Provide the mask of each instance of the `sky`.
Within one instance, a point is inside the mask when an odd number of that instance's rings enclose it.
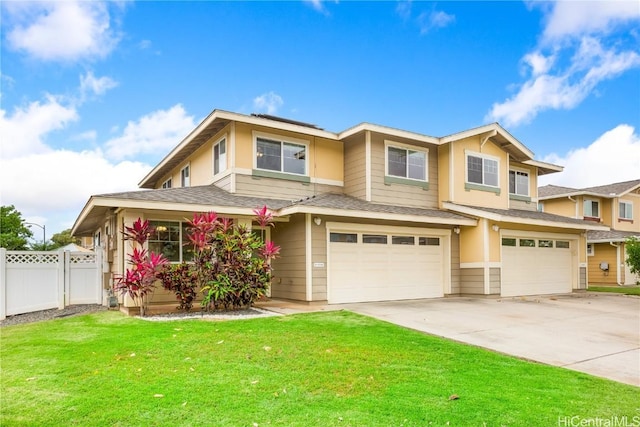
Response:
[[[71,227],[90,195],[135,190],[140,180],[212,110],[219,109],[245,114],[266,113],[311,123],[337,133],[364,121],[438,137],[497,121],[542,160],[566,167],[563,172],[541,177],[540,184],[586,187],[640,178],[640,1],[504,1],[500,2],[424,1],[265,1],[243,2],[66,1],[36,2],[3,0],[0,4],[0,204],[14,205],[26,221],[46,226],[48,236]],[[41,239],[41,230],[33,227],[34,239]]]

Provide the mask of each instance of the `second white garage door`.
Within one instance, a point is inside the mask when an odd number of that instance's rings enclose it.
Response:
[[[517,237],[503,236],[502,241],[502,269],[501,296],[513,296],[564,293],[572,292],[572,278],[575,271],[571,245],[577,242],[561,238],[556,238],[552,236],[538,237]]]
[[[445,260],[446,240],[444,236],[422,229],[413,233],[390,232],[386,230],[374,229],[370,231],[331,230],[329,234],[329,264],[328,268],[329,282],[328,298],[330,303],[360,302],[443,297],[446,277],[444,269],[449,267]]]

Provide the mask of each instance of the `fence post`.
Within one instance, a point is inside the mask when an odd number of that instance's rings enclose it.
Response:
[[[64,261],[64,279],[65,301],[65,307],[70,305],[70,301],[71,291],[70,287],[71,285],[71,281],[70,252],[68,251],[63,251]]]
[[[58,250],[58,279],[57,283],[58,287],[58,309],[61,310],[65,308],[65,276],[66,278],[65,269],[65,258],[63,250]]]
[[[6,248],[0,248],[0,320],[4,320],[6,317],[7,300],[6,283]]]
[[[97,268],[96,269],[96,278],[97,294],[98,300],[100,305],[105,305],[104,290],[103,280],[104,274],[104,270],[103,272],[104,267],[103,263],[104,257],[104,252],[102,248],[96,248],[95,252],[96,254],[96,260],[95,260]]]

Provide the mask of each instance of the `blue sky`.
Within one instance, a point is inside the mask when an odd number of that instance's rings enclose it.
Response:
[[[82,2],[66,1],[44,2],[2,1],[1,12],[0,202],[15,205],[28,221],[47,225],[48,235],[70,227],[90,195],[135,189],[141,178],[202,119],[216,108],[242,113],[264,112],[316,124],[330,131],[340,131],[364,121],[441,137],[497,120],[542,160],[565,166],[565,171],[541,180],[545,183],[581,187],[640,178],[640,5],[637,1],[487,2],[375,2],[335,1],[257,2]]]

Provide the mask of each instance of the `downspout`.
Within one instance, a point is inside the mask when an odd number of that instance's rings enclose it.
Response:
[[[567,196],[567,197],[570,201],[574,202],[575,206],[575,214],[574,218],[577,219],[579,219],[578,210],[578,201],[574,199],[570,196]]]
[[[610,245],[616,248],[616,267],[617,265],[616,272],[616,279],[617,285],[621,286],[622,285],[621,276],[621,271],[620,264],[621,266],[620,259],[620,252],[621,246],[612,242],[609,242]]]

